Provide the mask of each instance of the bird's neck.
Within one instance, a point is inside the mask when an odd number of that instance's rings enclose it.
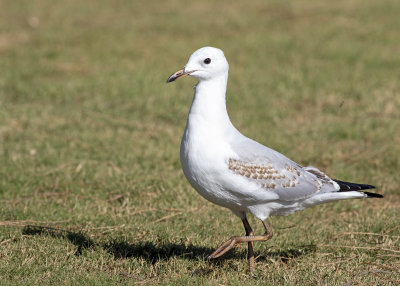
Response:
[[[220,129],[218,130],[230,128],[232,125],[229,118],[226,107],[226,90],[228,77],[228,73],[225,74],[210,80],[205,80],[199,81],[195,88],[194,96],[188,119],[190,121],[191,119],[195,120],[197,124],[201,123],[207,125],[214,129]]]

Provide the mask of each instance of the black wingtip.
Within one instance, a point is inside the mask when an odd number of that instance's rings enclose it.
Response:
[[[339,191],[360,191],[366,189],[372,189],[376,188],[375,186],[371,185],[354,183],[346,182],[338,180],[333,180],[339,185],[340,189]]]
[[[365,194],[366,194],[368,198],[383,198],[383,195],[377,193],[365,192],[361,190],[363,190],[376,188],[375,186],[371,185],[354,183],[346,182],[338,180],[334,180],[339,186],[340,188],[339,192],[359,191],[361,191]]]
[[[383,198],[384,196],[380,194],[376,193],[366,192],[362,192],[367,195],[368,198]]]

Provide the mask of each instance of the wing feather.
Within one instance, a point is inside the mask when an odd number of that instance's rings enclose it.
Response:
[[[227,163],[230,170],[236,174],[244,177],[248,180],[259,185],[263,190],[277,193],[280,199],[288,201],[293,201],[306,198],[320,192],[333,192],[339,189],[337,184],[322,172],[313,167],[303,167],[283,155],[244,136],[245,139],[233,143],[232,147],[237,156],[229,159]]]

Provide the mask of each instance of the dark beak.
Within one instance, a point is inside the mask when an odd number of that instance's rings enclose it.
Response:
[[[177,80],[178,78],[182,78],[189,75],[196,70],[192,71],[185,72],[183,67],[183,69],[179,70],[173,74],[167,79],[167,83]]]

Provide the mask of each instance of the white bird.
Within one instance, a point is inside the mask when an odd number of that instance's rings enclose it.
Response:
[[[273,234],[271,228],[265,220],[272,215],[287,215],[315,205],[338,200],[357,198],[375,197],[379,199],[382,195],[361,190],[376,188],[370,185],[350,183],[332,179],[315,167],[303,167],[279,153],[243,135],[233,126],[227,113],[225,96],[228,78],[229,65],[222,50],[211,47],[205,47],[193,52],[184,68],[174,73],[168,78],[167,83],[189,75],[199,80],[194,89],[194,96],[180,148],[180,160],[184,174],[194,189],[206,199],[216,204],[229,209],[242,220],[246,232],[246,236],[234,236],[217,248],[208,258],[211,259],[219,257],[238,244],[244,242],[248,242],[248,256],[250,273],[254,265],[253,241],[265,241],[271,238]],[[266,231],[264,235],[255,236],[246,218],[247,213],[254,215],[263,222]]]

